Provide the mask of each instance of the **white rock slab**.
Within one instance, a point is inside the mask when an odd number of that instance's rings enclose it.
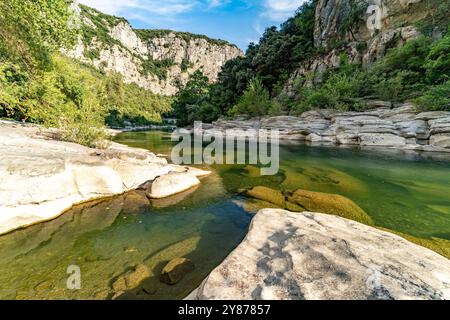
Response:
[[[234,299],[238,300],[267,299],[305,299],[309,300],[322,299],[450,299],[450,260],[432,251],[409,242],[398,236],[349,220],[334,216],[316,213],[296,213],[275,209],[263,209],[255,216],[246,239],[228,257],[224,262],[211,273],[198,290],[189,295],[189,299]]]

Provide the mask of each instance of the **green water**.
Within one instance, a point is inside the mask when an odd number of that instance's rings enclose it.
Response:
[[[349,148],[294,146],[281,146],[280,154],[281,164],[280,173],[272,177],[260,177],[254,173],[253,167],[237,166],[212,166],[213,174],[203,180],[199,188],[168,199],[150,202],[139,192],[76,207],[55,220],[37,225],[0,237],[0,299],[75,299],[110,298],[115,294],[111,287],[116,278],[137,264],[146,264],[154,274],[130,296],[121,296],[141,299],[175,299],[182,298],[201,283],[204,277],[227,256],[245,236],[252,216],[242,208],[243,199],[237,194],[239,189],[258,185],[287,190],[299,188],[339,194],[349,197],[366,210],[378,226],[425,238],[437,237],[450,240],[450,155],[417,154],[382,150],[361,150]],[[172,144],[167,133],[157,132],[125,133],[118,136],[117,141],[131,146],[145,148],[161,154],[170,154]],[[185,255],[194,262],[196,268],[177,285],[171,286],[160,283],[158,276],[166,261]],[[81,290],[67,290],[66,283],[68,277],[66,270],[69,265],[78,265],[81,270]]]

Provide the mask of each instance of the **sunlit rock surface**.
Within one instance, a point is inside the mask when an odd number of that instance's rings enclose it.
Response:
[[[434,252],[411,243],[395,235],[349,220],[334,216],[315,213],[294,213],[277,209],[264,209],[255,216],[248,235],[238,248],[230,254],[226,260],[212,272],[199,288],[187,298],[192,299],[232,299],[241,300],[264,299],[450,299],[450,261]]]
[[[450,112],[420,112],[411,104],[402,104],[394,108],[386,107],[376,108],[363,112],[340,112],[329,110],[315,110],[306,112],[299,116],[281,116],[247,120],[248,119],[225,120],[221,119],[213,123],[212,127],[203,129],[205,134],[213,134],[218,132],[238,135],[249,129],[263,130],[279,129],[280,139],[294,141],[305,141],[315,144],[327,144],[373,146],[385,147],[423,151],[435,151],[446,152],[450,151]],[[382,102],[370,102],[379,106]]]
[[[2,150],[0,160],[0,234],[36,223],[54,218],[75,204],[91,200],[115,195],[139,188],[143,184],[165,175],[174,170],[167,160],[156,156],[152,153],[142,149],[136,149],[113,143],[106,150],[97,150],[71,143],[52,140],[39,127],[3,122],[0,125],[0,146]],[[194,174],[205,174],[198,170],[192,169],[194,173],[187,173],[175,182],[171,180],[170,189],[159,197],[169,196],[182,191],[188,181],[183,181],[183,177],[198,181]],[[165,187],[160,183],[160,187]]]

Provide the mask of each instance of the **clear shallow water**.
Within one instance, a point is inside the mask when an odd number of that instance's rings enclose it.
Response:
[[[76,207],[55,220],[37,225],[0,237],[0,299],[76,299],[107,298],[112,296],[111,285],[115,278],[135,265],[143,263],[150,267],[154,275],[146,283],[145,294],[132,297],[146,299],[173,299],[182,298],[201,283],[204,277],[227,256],[245,236],[252,216],[240,207],[237,200],[242,200],[237,194],[239,189],[259,185],[288,190],[299,188],[341,194],[350,198],[366,210],[378,226],[425,238],[436,237],[450,240],[450,154],[442,159],[430,159],[430,154],[422,156],[391,151],[364,151],[353,149],[297,145],[280,147],[281,172],[275,177],[260,177],[254,174],[252,167],[238,166],[213,166],[214,174],[204,179],[199,188],[169,199],[149,202],[142,193],[137,192]],[[149,149],[156,153],[170,154],[171,144],[168,134],[160,132],[126,133],[117,136],[117,141],[131,146]],[[172,258],[186,256],[194,262],[196,269],[175,286],[160,284],[158,276],[165,263]],[[67,267],[72,264],[79,265],[82,274],[81,291],[66,290]]]

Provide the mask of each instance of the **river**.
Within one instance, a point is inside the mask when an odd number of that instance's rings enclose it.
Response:
[[[245,210],[245,199],[238,194],[241,189],[261,185],[284,190],[304,189],[343,195],[353,200],[367,212],[378,226],[423,238],[438,238],[450,240],[450,156],[389,150],[298,145],[281,145],[280,152],[280,172],[274,176],[262,177],[255,173],[255,167],[239,165],[217,165],[210,167],[214,174],[202,180],[198,188],[169,199],[150,201],[140,191],[75,207],[56,219],[8,234],[0,238],[0,299],[103,299],[113,297],[111,287],[116,277],[138,264],[146,264],[153,273],[143,289],[131,297],[139,299],[179,299],[184,297],[198,285],[244,238],[253,215]],[[167,132],[122,132],[115,141],[134,147],[145,148],[160,154],[169,154],[173,145]],[[165,263],[173,258],[186,256],[195,263],[195,270],[187,275],[179,284],[171,286],[159,282],[159,274]],[[81,271],[81,290],[67,290],[67,267],[71,265],[79,266]]]

